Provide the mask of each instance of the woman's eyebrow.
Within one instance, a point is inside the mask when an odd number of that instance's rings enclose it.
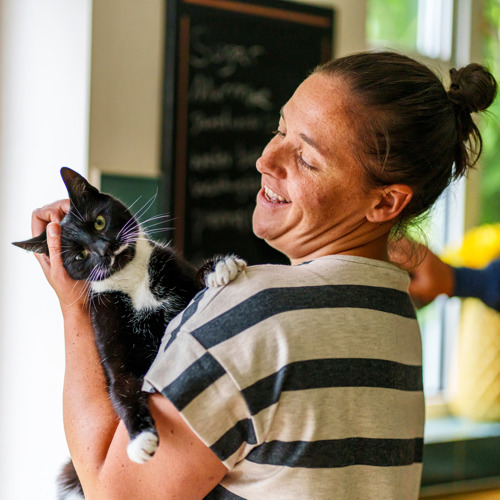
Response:
[[[326,153],[324,149],[313,139],[307,135],[303,133],[300,133],[299,136],[302,140],[318,151],[322,156],[326,156]],[[284,114],[284,105],[280,110],[280,116],[286,123],[286,120]]]

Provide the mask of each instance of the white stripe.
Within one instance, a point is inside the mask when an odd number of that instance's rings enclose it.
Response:
[[[380,439],[411,439],[423,436],[424,426],[424,397],[422,391],[414,392],[365,387],[339,387],[286,392],[282,393],[278,404],[263,410],[254,419],[266,427],[261,431],[267,441],[279,440],[284,441],[312,441],[358,437]]]
[[[331,469],[313,469],[291,468],[257,464],[248,461],[244,461],[228,472],[220,484],[233,493],[249,500],[288,500],[292,499],[311,500],[380,500],[409,500],[418,498],[422,465],[417,463],[409,466],[391,467],[352,466],[343,468]],[[314,491],[314,497],[307,496],[307,492]],[[402,491],[407,494],[402,497]]]
[[[236,378],[243,388],[277,371],[291,362],[322,358],[354,358],[383,359],[416,366],[421,366],[421,337],[417,321],[371,310],[346,308],[291,311],[269,318],[242,333],[222,342],[209,350],[224,368]],[[277,353],[272,359],[274,364],[270,363],[268,353]]]

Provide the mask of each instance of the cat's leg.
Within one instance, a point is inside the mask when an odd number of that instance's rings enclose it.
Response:
[[[127,449],[127,454],[132,461],[139,463],[144,463],[151,459],[158,447],[159,441],[158,435],[153,418],[149,410],[148,393],[142,391],[142,381],[133,375],[123,373],[121,377],[111,382],[110,389],[110,394],[114,408],[118,415],[123,421],[127,429],[130,439]]]
[[[223,286],[234,280],[241,272],[245,271],[247,265],[246,261],[234,255],[227,255],[209,261],[202,266],[199,271],[199,275],[204,285],[213,288]]]

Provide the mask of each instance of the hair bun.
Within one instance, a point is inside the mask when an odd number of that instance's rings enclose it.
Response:
[[[495,98],[497,90],[497,84],[492,74],[482,65],[476,63],[472,63],[458,70],[454,69],[450,69],[451,84],[448,92],[448,96],[451,102],[461,111],[466,111],[469,113],[481,111],[486,109],[491,105]]]

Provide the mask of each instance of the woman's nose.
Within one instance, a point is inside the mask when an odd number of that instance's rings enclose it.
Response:
[[[266,147],[256,163],[257,170],[262,174],[266,173],[273,176],[283,178],[286,174],[286,148],[283,144],[275,145],[272,140]],[[291,157],[291,154],[287,155]]]

